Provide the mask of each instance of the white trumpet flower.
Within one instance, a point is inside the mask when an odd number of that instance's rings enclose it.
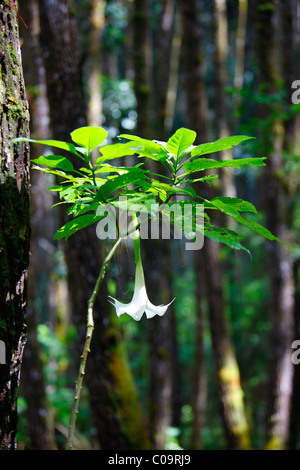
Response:
[[[135,284],[133,297],[130,303],[125,304],[110,296],[110,301],[114,306],[118,317],[125,313],[127,314],[137,321],[140,321],[145,311],[147,319],[154,317],[156,315],[163,316],[169,306],[175,299],[172,300],[169,304],[156,306],[151,303],[147,294],[145,283],[144,273],[140,253],[140,243],[138,229],[135,233],[134,241],[135,255],[136,266],[135,277]]]

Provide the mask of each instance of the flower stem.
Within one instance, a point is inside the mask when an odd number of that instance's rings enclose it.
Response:
[[[93,311],[94,304],[98,293],[106,273],[107,268],[114,254],[122,239],[120,236],[113,245],[110,251],[104,260],[92,294],[88,302],[86,334],[83,351],[81,358],[78,376],[75,385],[74,397],[70,421],[68,429],[67,450],[72,450],[73,446],[73,439],[79,404],[86,364],[92,338],[94,328]]]
[[[140,260],[141,258],[140,249],[140,239],[139,228],[135,230],[134,231],[134,247],[135,261],[136,265]],[[133,218],[133,227],[137,227],[138,225],[138,219],[135,213],[132,218]]]

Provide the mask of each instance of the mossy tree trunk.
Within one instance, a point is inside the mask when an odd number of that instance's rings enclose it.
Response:
[[[0,337],[6,347],[6,363],[0,365],[0,449],[14,449],[16,445],[17,419],[17,399],[23,351],[26,341],[26,330],[25,317],[27,274],[29,259],[30,227],[29,206],[29,156],[28,145],[23,144],[12,144],[11,140],[18,136],[29,137],[29,116],[22,70],[18,28],[16,12],[9,0],[3,0],[0,6],[0,160],[0,312]]]

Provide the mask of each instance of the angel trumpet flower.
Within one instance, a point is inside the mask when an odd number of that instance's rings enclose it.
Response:
[[[147,319],[154,317],[156,315],[163,316],[169,306],[175,299],[172,300],[169,304],[156,306],[151,303],[148,297],[145,284],[144,274],[140,252],[140,245],[139,230],[136,230],[134,234],[134,246],[136,267],[135,276],[135,284],[133,297],[130,303],[126,304],[122,303],[113,297],[109,296],[112,300],[108,300],[114,305],[118,317],[125,313],[127,314],[137,321],[140,321],[145,311]]]

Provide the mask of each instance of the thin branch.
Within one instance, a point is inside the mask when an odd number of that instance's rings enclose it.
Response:
[[[88,354],[90,351],[90,346],[94,329],[93,310],[94,304],[98,293],[106,273],[107,268],[117,248],[122,240],[120,236],[115,242],[113,246],[103,262],[100,273],[97,280],[92,294],[88,302],[87,327],[86,332],[86,336],[78,374],[77,380],[75,386],[74,397],[71,416],[68,431],[67,446],[67,450],[72,450],[73,446],[73,438],[77,416],[80,398],[87,359]]]

